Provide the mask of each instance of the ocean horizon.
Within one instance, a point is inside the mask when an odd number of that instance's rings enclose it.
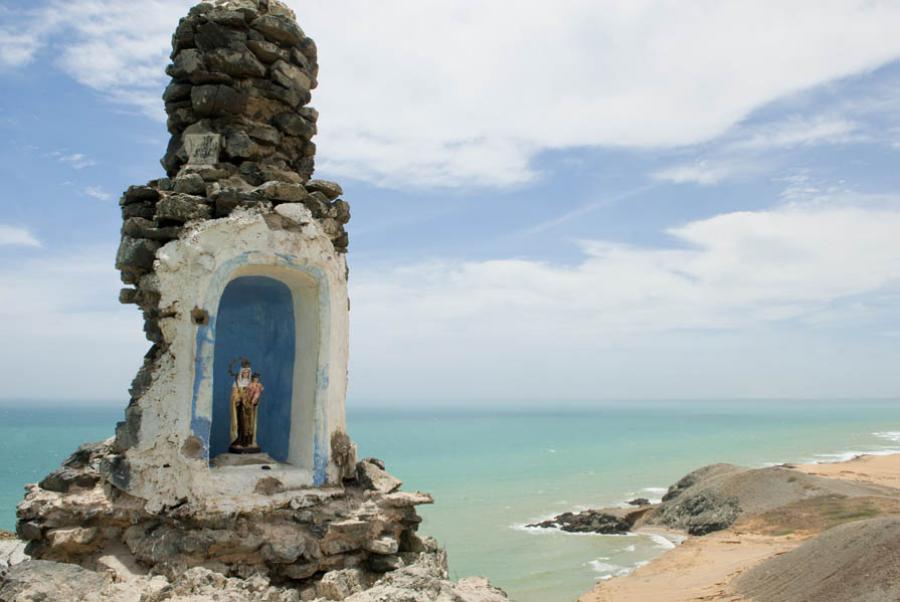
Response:
[[[678,401],[531,402],[512,407],[505,402],[462,403],[417,408],[402,404],[348,404],[348,430],[362,457],[375,456],[385,461],[390,472],[404,481],[404,489],[427,491],[435,496],[435,505],[419,508],[424,520],[421,532],[435,537],[449,551],[451,577],[484,574],[519,602],[570,602],[593,586],[594,581],[624,574],[675,545],[663,537],[644,535],[577,535],[525,528],[527,524],[565,511],[622,504],[634,497],[659,499],[667,487],[689,471],[709,463],[728,462],[754,467],[787,462],[810,462],[848,459],[858,454],[900,452],[900,400],[770,400]],[[39,403],[12,400],[0,402],[0,529],[14,529],[16,504],[22,499],[24,484],[42,479],[82,443],[109,437],[125,406]]]

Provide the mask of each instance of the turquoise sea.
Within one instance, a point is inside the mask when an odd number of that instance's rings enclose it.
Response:
[[[628,571],[672,546],[660,537],[579,535],[523,529],[522,524],[571,509],[619,504],[635,496],[658,498],[667,486],[692,469],[713,462],[731,462],[752,466],[789,461],[835,460],[859,453],[900,451],[900,401],[789,402],[779,401],[703,402],[673,401],[527,405],[527,409],[510,409],[512,404],[416,409],[349,407],[349,430],[362,455],[384,458],[390,471],[404,480],[406,489],[432,492],[437,503],[420,509],[424,517],[423,532],[434,536],[449,549],[452,576],[485,575],[520,602],[570,602],[600,579]],[[109,437],[122,408],[69,406],[49,407],[3,401],[0,405],[0,529],[13,529],[15,504],[21,499],[23,483],[37,481],[83,442]]]

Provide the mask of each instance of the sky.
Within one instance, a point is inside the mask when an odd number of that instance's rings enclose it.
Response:
[[[456,2],[432,0],[291,0],[299,22],[319,46],[320,72],[312,103],[320,112],[316,177],[339,181],[351,206],[351,403],[413,404],[641,399],[900,398],[900,3],[885,1],[588,0]],[[46,0],[27,3],[0,0],[0,339],[0,399],[127,403],[127,387],[147,349],[137,308],[117,305],[119,278],[113,266],[121,224],[117,199],[126,187],[165,175],[158,163],[167,143],[162,100],[171,31],[192,3],[179,0]]]

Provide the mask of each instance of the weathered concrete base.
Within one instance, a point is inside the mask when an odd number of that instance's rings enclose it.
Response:
[[[255,466],[258,468],[267,464],[270,468],[279,464],[267,454],[263,453],[237,454],[226,453],[215,457],[211,460],[210,465],[213,468],[217,468],[243,466]]]
[[[386,472],[380,460],[364,459],[340,486],[316,488],[288,487],[278,480],[279,470],[262,470],[269,463],[208,469],[253,471],[257,484],[254,493],[180,504],[151,513],[146,502],[119,489],[104,475],[116,453],[112,439],[101,443],[84,445],[39,484],[30,485],[25,499],[18,508],[17,536],[29,543],[13,539],[0,540],[0,602],[21,602],[39,600],[76,600],[103,602],[256,602],[348,601],[359,602],[504,602],[508,597],[481,578],[449,582],[446,555],[432,539],[422,539],[416,533],[420,520],[414,506],[433,502],[429,494],[398,491],[403,483]]]
[[[209,470],[252,470],[257,484],[253,494],[221,497],[163,508],[160,512],[148,512],[145,502],[114,487],[98,469],[113,453],[110,441],[80,448],[61,468],[37,485],[31,485],[18,510],[17,535],[28,542],[28,552],[33,558],[76,564],[91,570],[111,570],[126,579],[144,573],[165,575],[172,580],[193,567],[204,567],[226,576],[247,577],[258,573],[277,583],[302,584],[316,580],[331,570],[353,568],[374,576],[405,566],[426,548],[416,533],[420,520],[414,506],[433,501],[427,494],[396,491],[400,485],[373,460],[360,461],[355,478],[345,480],[342,487],[290,488],[278,479],[278,470],[262,471],[262,465],[235,466]]]

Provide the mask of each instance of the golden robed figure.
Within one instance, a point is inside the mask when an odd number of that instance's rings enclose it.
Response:
[[[257,453],[261,451],[256,440],[257,432],[257,414],[261,396],[264,389],[260,374],[253,372],[250,362],[247,358],[240,358],[240,368],[236,373],[229,366],[229,373],[234,379],[230,397],[231,415],[231,444],[229,448],[229,453]]]

